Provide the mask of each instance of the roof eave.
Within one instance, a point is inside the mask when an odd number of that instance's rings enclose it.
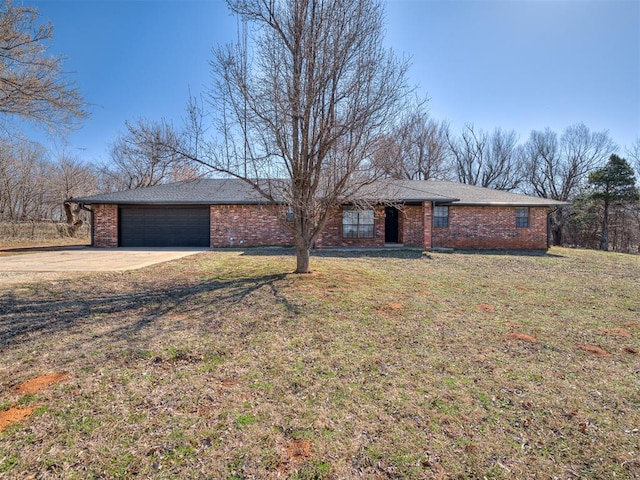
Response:
[[[549,203],[545,202],[541,203],[531,202],[476,202],[469,201],[465,202],[456,202],[455,205],[458,206],[489,206],[520,207],[553,207],[560,206],[569,205],[569,203],[559,202],[553,201],[553,203]]]
[[[273,204],[275,202],[265,201],[162,201],[140,200],[107,200],[103,199],[99,200],[81,199],[70,199],[69,202],[71,202],[86,205],[95,205],[99,204],[110,205],[148,205],[152,206],[173,205],[266,205]],[[277,202],[275,204],[280,204],[283,202]]]

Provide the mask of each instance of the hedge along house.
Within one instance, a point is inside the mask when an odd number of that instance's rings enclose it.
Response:
[[[316,240],[315,247],[370,247],[401,246],[426,249],[434,248],[536,250],[548,248],[548,214],[562,202],[451,182],[430,181],[387,180],[377,185],[375,196],[363,193],[362,202],[344,204],[335,211],[324,230]],[[211,247],[288,246],[293,244],[293,237],[286,224],[291,219],[286,205],[269,203],[247,183],[236,179],[199,179],[69,200],[89,207],[92,213],[92,245],[96,247]]]

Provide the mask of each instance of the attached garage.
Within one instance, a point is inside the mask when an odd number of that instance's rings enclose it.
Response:
[[[118,246],[123,247],[210,247],[210,211],[207,205],[175,206],[159,206],[123,205],[118,208]]]
[[[426,249],[437,247],[468,249],[489,249],[534,250],[547,248],[547,216],[552,208],[563,206],[562,202],[451,182],[407,180],[381,180],[380,184],[371,186],[371,198],[362,190],[362,199],[375,207],[354,213],[349,202],[336,209],[316,241],[316,248],[354,246],[381,247],[388,243],[402,242],[405,246]],[[209,179],[203,178],[68,200],[79,204],[92,212],[92,245],[98,247],[182,247],[215,248],[230,246],[293,245],[293,241],[284,203],[274,206],[248,183],[238,179]],[[276,193],[286,186],[281,180],[264,180],[264,191]],[[384,205],[390,201],[397,205],[385,209]]]

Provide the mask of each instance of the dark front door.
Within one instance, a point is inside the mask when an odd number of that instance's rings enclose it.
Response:
[[[385,243],[398,243],[399,240],[398,235],[398,223],[399,213],[397,208],[393,207],[385,207]]]
[[[124,247],[210,247],[210,218],[208,206],[124,206],[119,208],[119,246]]]

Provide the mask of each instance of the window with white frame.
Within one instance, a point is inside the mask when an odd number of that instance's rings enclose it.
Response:
[[[434,227],[449,227],[449,206],[435,206],[433,213],[433,223]]]
[[[362,210],[351,208],[345,208],[343,211],[343,238],[374,238],[374,209]]]
[[[529,228],[529,207],[515,207],[515,226],[518,228]]]

